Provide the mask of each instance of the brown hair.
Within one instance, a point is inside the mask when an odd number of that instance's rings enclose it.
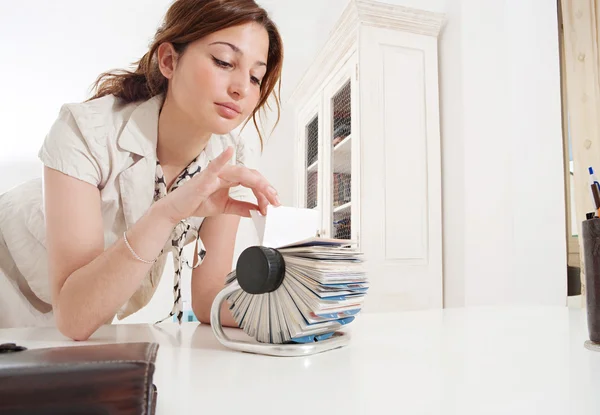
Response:
[[[281,84],[280,80],[283,62],[283,45],[278,29],[265,10],[256,4],[254,0],[175,0],[168,10],[162,25],[157,31],[148,52],[136,63],[137,67],[134,71],[122,70],[107,72],[100,75],[93,86],[95,93],[90,100],[112,94],[128,103],[149,99],[167,91],[168,81],[160,71],[156,57],[158,48],[163,42],[170,42],[179,55],[184,52],[188,44],[219,30],[252,22],[260,24],[266,29],[269,39],[269,47],[266,73],[261,83],[260,99],[252,114],[253,121],[258,132],[262,147],[263,139],[256,120],[256,113],[265,106],[270,107],[266,100],[273,94],[277,108],[277,124],[280,118],[280,97]]]

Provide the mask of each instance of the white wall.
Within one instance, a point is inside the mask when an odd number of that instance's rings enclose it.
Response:
[[[2,128],[2,145],[0,151],[0,172],[10,171],[7,162],[23,165],[37,163],[37,152],[62,103],[81,101],[88,97],[89,88],[99,74],[106,70],[125,66],[137,59],[143,54],[168,4],[167,0],[152,0],[150,7],[145,0],[104,0],[100,8],[97,3],[73,0],[51,1],[36,0],[28,2],[0,2],[0,43],[2,47],[2,57],[0,61],[0,72],[3,78],[3,98],[0,102],[0,124]],[[0,192],[21,182],[20,175],[2,174],[3,179],[0,184]]]
[[[442,40],[442,101],[444,160],[444,195],[446,304],[450,306],[502,304],[566,304],[566,255],[559,64],[556,3],[543,0],[507,1],[449,0],[447,4],[450,18],[448,37]]]
[[[556,9],[556,2],[537,0],[387,0],[391,3],[447,13],[447,23],[440,41],[443,178],[445,302],[447,306],[514,303],[563,304],[566,296],[566,249],[564,239],[564,213]],[[66,0],[50,2],[39,0],[23,3],[0,2],[0,41],[4,51],[0,66],[5,81],[0,109],[0,125],[4,126],[0,156],[0,192],[40,172],[35,155],[62,102],[83,101],[97,75],[108,69],[122,67],[141,57],[170,1],[164,0],[104,0],[101,9],[89,2]],[[283,204],[293,203],[292,161],[293,109],[286,104],[287,97],[321,47],[346,4],[346,0],[262,1],[281,29],[286,55],[283,77],[283,114],[276,132],[267,140],[261,170],[279,191]],[[165,277],[149,310],[138,315],[151,319],[169,309],[171,274]],[[250,221],[244,220],[240,230],[236,253],[256,241]],[[245,133],[250,139],[257,137],[250,126]]]
[[[524,1],[510,0],[508,4],[505,25],[508,36],[509,109],[510,124],[506,136],[512,136],[512,179],[513,247],[514,263],[512,278],[504,282],[504,289],[510,292],[515,302],[521,303],[566,304],[567,281],[565,277],[567,268],[565,183],[561,113],[561,101],[557,9],[557,3],[544,0]],[[519,287],[520,291],[514,292],[514,287]]]

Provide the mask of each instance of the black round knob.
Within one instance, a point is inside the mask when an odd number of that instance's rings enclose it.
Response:
[[[285,262],[281,254],[278,250],[261,246],[255,246],[245,249],[239,256],[236,266],[236,277],[241,288],[246,292],[250,294],[262,294],[274,291],[280,286],[283,281],[285,273]]]

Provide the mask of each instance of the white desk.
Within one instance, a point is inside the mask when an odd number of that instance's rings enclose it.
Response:
[[[348,347],[314,356],[297,358],[280,358],[246,354],[225,349],[217,342],[208,326],[186,323],[181,328],[171,323],[159,326],[131,325],[105,326],[86,343],[155,341],[160,343],[154,380],[158,389],[157,414],[212,414],[221,413],[244,414],[426,414],[600,414],[600,353],[587,350],[582,346],[587,337],[586,311],[563,308],[491,308],[487,309],[457,309],[396,314],[364,314],[351,325],[352,341]],[[77,344],[63,338],[55,329],[0,329],[0,342],[16,342],[31,348]],[[229,330],[229,336],[244,335],[240,330]]]

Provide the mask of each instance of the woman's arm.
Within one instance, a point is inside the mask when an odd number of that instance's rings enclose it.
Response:
[[[151,266],[134,258],[121,238],[104,252],[104,234],[99,190],[92,185],[46,167],[44,171],[44,201],[45,205],[47,245],[49,260],[49,273],[52,291],[53,306],[57,327],[65,335],[75,340],[85,340],[102,325],[111,319],[122,305],[135,293]],[[161,203],[155,203],[149,210],[127,233],[128,242],[142,259],[153,260],[159,254],[175,225],[163,210]]]
[[[104,227],[101,214],[101,199],[99,191],[95,186],[46,167],[44,171],[44,199],[46,219],[46,234],[53,307],[58,328],[65,335],[77,340],[85,340],[103,324],[107,323],[135,292],[151,266],[135,258],[121,238],[104,252]],[[250,216],[250,209],[265,210],[268,203],[279,205],[276,193],[263,176],[242,166],[232,166],[227,164],[234,151],[229,148],[210,163],[208,167],[180,187],[152,205],[143,217],[126,232],[131,246],[140,257],[147,260],[154,260],[163,248],[175,225],[182,219],[192,216],[206,217],[227,214]],[[259,201],[259,205],[228,198],[229,189],[237,184],[252,189]]]
[[[219,291],[223,289],[226,276],[231,271],[236,237],[240,220],[239,216],[229,215],[219,215],[207,218],[203,221],[200,231],[200,237],[207,252],[202,264],[193,270],[191,286],[192,300],[192,308],[199,321],[206,324],[210,324],[210,312],[213,301]],[[226,303],[224,303],[221,312],[221,321],[224,326],[237,327],[237,323],[233,319]]]

